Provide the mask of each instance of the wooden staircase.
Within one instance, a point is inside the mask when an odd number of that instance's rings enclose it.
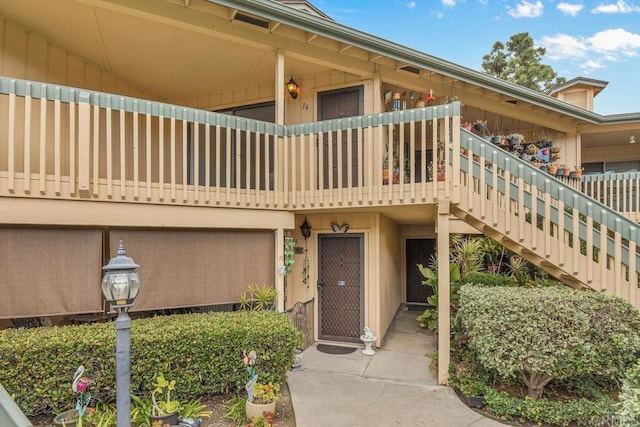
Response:
[[[460,198],[450,205],[451,213],[573,288],[582,289],[586,288],[618,296],[640,308],[638,296],[638,270],[640,266],[637,251],[637,224],[595,200],[469,132],[462,130],[460,146],[468,151],[467,155],[460,153]]]

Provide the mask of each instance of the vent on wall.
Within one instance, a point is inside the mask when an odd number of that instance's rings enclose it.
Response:
[[[269,22],[252,16],[241,13],[236,13],[234,19],[243,22],[263,28],[268,29],[269,27]]]
[[[416,67],[408,65],[400,68],[401,69],[408,72],[415,74],[419,74],[420,73],[420,69]]]

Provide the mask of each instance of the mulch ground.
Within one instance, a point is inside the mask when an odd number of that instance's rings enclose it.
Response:
[[[230,427],[238,425],[228,419],[224,418],[225,408],[224,406],[233,396],[221,395],[216,395],[202,400],[212,412],[211,418],[203,420],[202,427]],[[281,398],[277,401],[275,423],[276,427],[296,427],[294,412],[289,391],[286,382],[281,386]],[[55,427],[53,423],[53,416],[44,416],[42,417],[34,417],[30,419],[34,427]]]

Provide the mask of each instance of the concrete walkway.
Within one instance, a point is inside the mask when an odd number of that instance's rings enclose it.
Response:
[[[430,360],[424,354],[436,350],[436,341],[431,333],[419,327],[415,318],[418,312],[400,309],[375,356],[364,356],[359,349],[347,355],[334,355],[319,352],[314,345],[303,352],[303,369],[288,372],[288,384],[298,427],[332,426],[389,426],[480,427],[503,426],[502,424],[484,417],[463,404],[451,388],[437,385],[435,372],[428,367]]]

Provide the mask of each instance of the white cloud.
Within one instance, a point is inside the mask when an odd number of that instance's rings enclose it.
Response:
[[[433,16],[439,19],[442,19],[444,17],[444,13],[440,12],[442,11],[431,10],[430,13]]]
[[[415,1],[411,1],[406,4],[406,6],[411,9],[412,9],[416,7],[416,3]]]
[[[609,55],[614,58],[618,57],[619,55],[626,56],[636,56],[640,51],[640,34],[631,33],[621,28],[611,29],[599,32],[587,40],[595,51],[601,53]]]
[[[444,6],[452,8],[453,7],[456,5],[457,0],[442,0],[442,3]]]
[[[626,58],[640,55],[640,34],[631,33],[621,28],[604,30],[589,37],[576,37],[565,34],[557,34],[553,36],[543,36],[538,44],[546,48],[547,57],[552,60],[558,60],[581,61],[580,68],[587,70],[605,68],[605,62],[618,62]]]
[[[600,13],[607,14],[625,13],[640,12],[640,6],[630,5],[623,0],[619,0],[615,3],[601,4],[591,10],[591,13],[598,14]]]
[[[546,54],[548,58],[554,60],[576,59],[586,57],[589,47],[587,42],[578,38],[564,34],[558,34],[554,36],[543,36],[539,44],[546,48]]]
[[[508,7],[508,14],[515,18],[535,18],[541,16],[543,12],[544,7],[542,1],[538,0],[534,2],[530,2],[526,0],[522,0],[521,2],[517,4],[514,8]]]
[[[584,5],[580,4],[574,4],[562,2],[555,7],[559,10],[566,15],[575,16],[584,8]]]

